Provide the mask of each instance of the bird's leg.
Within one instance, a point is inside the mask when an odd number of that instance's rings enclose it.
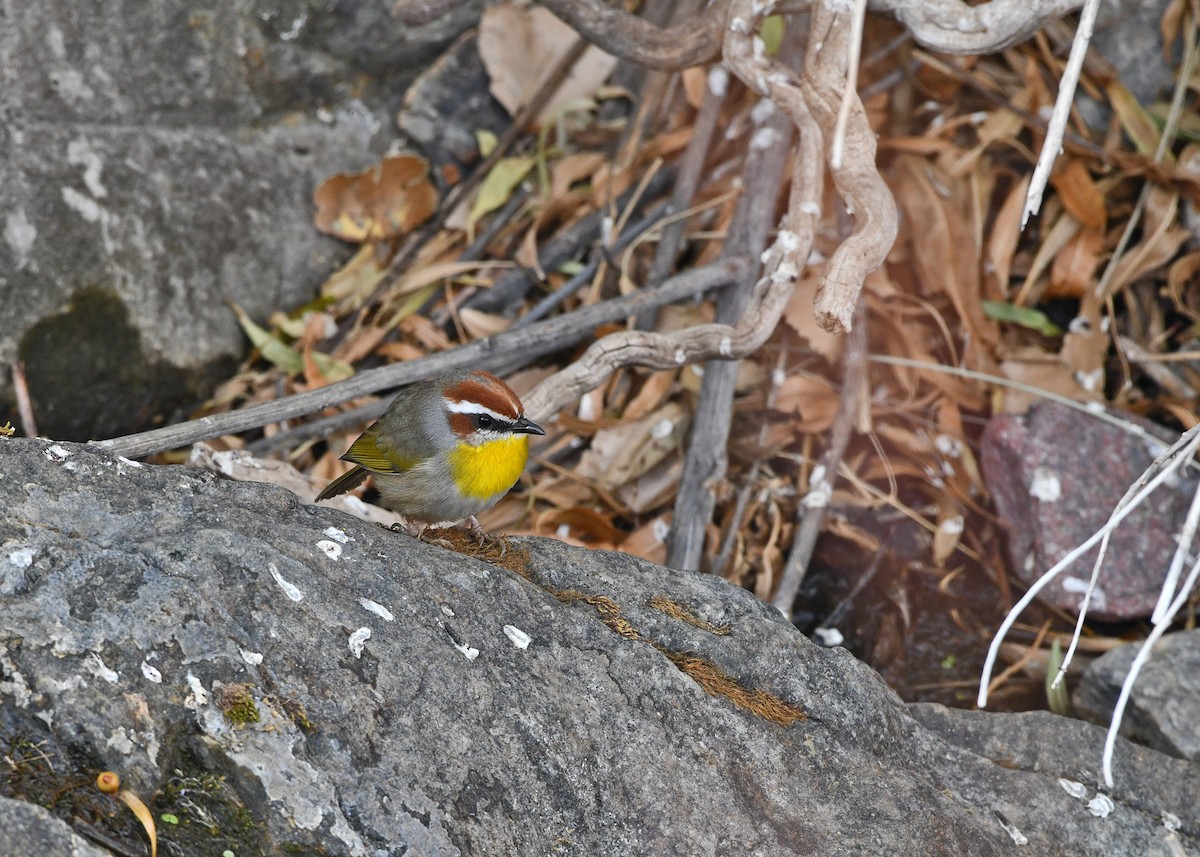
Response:
[[[467,528],[470,534],[478,540],[479,549],[489,545],[498,546],[501,560],[507,552],[508,542],[504,536],[491,533],[484,529],[475,516],[471,515],[466,520]]]

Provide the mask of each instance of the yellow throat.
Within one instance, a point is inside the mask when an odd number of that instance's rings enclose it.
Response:
[[[522,473],[528,457],[528,437],[523,433],[475,445],[460,444],[449,452],[450,475],[460,493],[471,499],[485,500],[509,490]]]

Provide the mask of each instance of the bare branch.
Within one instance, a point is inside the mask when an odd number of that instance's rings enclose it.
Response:
[[[618,7],[608,7],[598,0],[537,0],[540,4],[573,28],[586,39],[611,54],[659,70],[677,70],[705,63],[717,57],[721,47],[721,30],[730,0],[714,0],[704,12],[679,25],[667,28],[659,27]]]
[[[586,339],[599,325],[631,317],[652,307],[696,297],[709,290],[733,283],[744,273],[744,265],[735,261],[725,261],[686,272],[663,283],[659,289],[647,290],[568,313],[516,331],[506,331],[451,350],[358,373],[347,380],[271,402],[137,434],[95,442],[100,447],[120,455],[138,458],[210,438],[257,428],[279,421],[304,416],[361,396],[432,378],[445,372],[463,368],[494,368],[521,354],[527,361]],[[552,411],[541,411],[543,418]]]

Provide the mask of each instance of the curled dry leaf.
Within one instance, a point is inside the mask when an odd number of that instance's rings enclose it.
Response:
[[[489,75],[491,94],[513,115],[527,103],[579,37],[570,27],[541,6],[505,1],[485,9],[480,24],[478,42],[480,56]],[[536,119],[538,125],[551,120],[560,109],[569,103],[593,95],[616,67],[616,58],[595,47],[588,47]]]
[[[358,173],[339,173],[324,181],[314,192],[316,229],[351,243],[366,243],[387,240],[406,233],[432,216],[438,203],[438,194],[428,177],[429,162],[419,156],[403,154],[384,158],[379,165]]]

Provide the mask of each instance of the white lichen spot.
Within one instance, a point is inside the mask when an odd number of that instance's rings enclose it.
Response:
[[[375,601],[362,596],[359,600],[360,605],[369,612],[389,622],[394,621],[395,617],[393,613],[383,605]]]
[[[339,561],[342,553],[342,546],[333,540],[324,539],[317,541],[317,547],[328,557],[334,561]]]
[[[729,28],[732,33],[743,35],[749,33],[749,27],[745,19],[735,16],[729,21]]]
[[[106,747],[114,749],[123,754],[128,755],[132,753],[134,749],[134,745],[124,726],[118,726],[114,730],[106,742]]]
[[[824,477],[823,468],[817,467],[814,471],[810,484],[810,489],[804,496],[801,501],[802,506],[807,509],[826,508],[830,504],[832,493],[832,485]],[[817,471],[821,471],[819,477]]]
[[[943,534],[953,536],[961,535],[964,530],[965,525],[963,516],[959,515],[955,515],[947,518],[938,524],[938,528]]]
[[[79,214],[86,221],[90,223],[100,222],[104,212],[100,205],[93,199],[70,187],[63,187],[61,193],[62,197],[65,203]]]
[[[732,357],[732,342],[730,337],[722,337],[718,344],[718,352],[720,356],[727,358]]]
[[[36,553],[35,549],[28,547],[24,547],[11,551],[8,555],[8,562],[12,565],[18,568],[27,568],[31,566]]]
[[[814,217],[819,217],[821,213],[821,209],[819,204],[811,200],[808,200],[801,203],[799,207],[800,212],[803,214]]]
[[[163,679],[162,674],[159,670],[144,660],[141,662],[141,671],[144,677],[153,683],[161,684]]]
[[[452,618],[456,616],[456,613],[449,606],[445,604],[438,605],[442,613],[447,617]]]
[[[729,81],[729,74],[727,69],[723,66],[715,64],[708,74],[707,83],[710,92],[717,97],[724,97],[727,93]]]
[[[949,435],[943,434],[939,434],[935,437],[934,444],[939,453],[947,457],[957,459],[961,457],[963,445],[960,440]]]
[[[766,45],[762,38],[758,36],[754,36],[752,39],[752,51],[755,59],[762,62],[766,57]]]
[[[667,418],[663,418],[655,423],[651,429],[651,435],[653,439],[660,440],[670,437],[674,429],[674,422]]]
[[[752,136],[749,146],[751,151],[762,151],[768,149],[775,143],[779,136],[775,129],[769,126],[758,129]]]
[[[1063,591],[1070,594],[1076,594],[1082,596],[1087,592],[1091,581],[1067,575],[1061,579],[1061,586]],[[1092,591],[1091,601],[1096,609],[1103,609],[1107,606],[1106,592],[1097,586]]]
[[[68,142],[67,159],[69,164],[84,167],[83,180],[90,194],[94,197],[101,199],[108,196],[108,192],[101,181],[101,176],[103,165],[102,159],[85,137]]]
[[[1010,837],[1015,844],[1022,846],[1028,844],[1028,839],[1016,826],[1004,819],[998,819],[1001,826]]]
[[[1102,794],[1098,794],[1088,802],[1088,809],[1091,814],[1099,818],[1106,818],[1112,813],[1115,808],[1115,804],[1109,796]]]
[[[532,640],[531,636],[515,626],[507,624],[503,626],[503,632],[517,648],[523,650],[527,649]]]
[[[295,602],[303,601],[304,595],[294,584],[284,578],[273,563],[269,563],[268,568],[274,580],[288,598]]]
[[[1079,799],[1084,799],[1087,795],[1087,788],[1083,783],[1059,777],[1057,782],[1069,796]]]
[[[117,683],[120,677],[118,673],[105,665],[99,654],[94,652],[90,652],[85,661],[85,668],[92,675],[109,683]]]
[[[1044,503],[1054,503],[1062,498],[1062,487],[1058,475],[1048,468],[1038,467],[1035,471],[1029,489],[1029,495]]]
[[[676,349],[674,356],[674,359],[677,364],[682,365],[686,362],[686,354],[683,348],[681,347]]]
[[[70,457],[71,452],[58,444],[54,444],[47,448],[43,453],[48,460],[61,462]]]
[[[783,260],[777,267],[770,277],[773,283],[778,283],[791,282],[798,278],[799,272],[796,266],[790,261]]]
[[[775,104],[769,99],[764,98],[756,102],[751,112],[751,120],[756,125],[762,125],[777,113]]]
[[[1177,815],[1165,811],[1161,813],[1161,820],[1164,827],[1171,832],[1176,832],[1182,828],[1182,820]]]
[[[13,252],[18,270],[22,269],[28,264],[29,258],[37,237],[37,229],[29,219],[23,208],[18,207],[6,216],[3,234],[6,242]]]
[[[1103,380],[1104,374],[1103,369],[1098,368],[1089,372],[1074,372],[1075,381],[1085,390],[1089,392],[1095,392],[1100,386]]]
[[[366,627],[361,627],[349,635],[349,647],[355,658],[361,658],[366,642],[370,639],[372,633],[370,628]]]
[[[284,31],[279,34],[279,39],[283,41],[291,41],[296,39],[300,34],[307,20],[307,12],[301,12],[294,20],[288,30]]]
[[[263,661],[264,657],[262,653],[256,652],[239,647],[239,653],[245,663],[251,666],[259,666]]]
[[[189,672],[186,678],[189,690],[189,694],[184,703],[186,707],[195,710],[201,707],[208,705],[210,697],[208,692],[204,687],[201,681],[193,674]]]
[[[843,645],[844,641],[844,635],[838,629],[830,627],[818,627],[813,633],[815,641],[820,645],[827,648],[831,648]]]
[[[469,661],[474,661],[479,655],[479,650],[464,644],[454,643],[454,647]]]
[[[336,527],[330,526],[323,531],[323,535],[332,540],[344,545],[354,540],[341,529]]]
[[[780,230],[777,234],[776,240],[779,246],[784,253],[793,253],[800,247],[800,238],[796,233],[788,230]],[[819,207],[816,212],[819,213]]]

